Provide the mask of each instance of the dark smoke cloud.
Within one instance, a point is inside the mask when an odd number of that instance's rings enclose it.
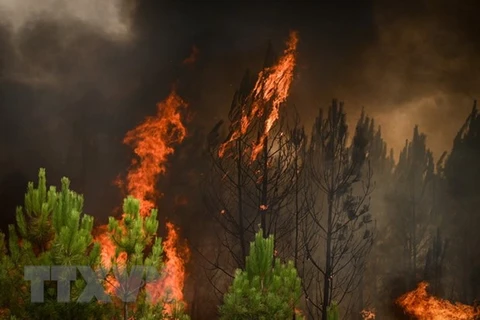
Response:
[[[118,132],[130,125],[122,115],[132,108],[132,97],[140,85],[140,75],[132,63],[132,56],[136,56],[140,62],[142,53],[136,49],[126,21],[124,25],[119,12],[114,10],[117,1],[107,1],[97,6],[102,17],[89,16],[89,2],[78,2],[84,7],[65,1],[26,5],[28,1],[2,1],[0,14],[4,23],[0,29],[0,118],[1,135],[0,144],[2,151],[2,176],[11,172],[22,172],[29,180],[34,179],[39,167],[46,167],[50,183],[57,183],[62,174],[72,178],[73,187],[94,199],[86,205],[92,211],[112,205],[108,203],[93,206],[87,205],[109,193],[107,179],[112,179],[120,162],[113,159],[124,157],[115,146],[121,138]],[[83,163],[79,160],[83,153],[88,159]]]
[[[471,98],[478,95],[479,45],[479,24],[475,22],[474,1],[458,3],[431,1],[393,3],[349,1],[312,3],[287,1],[223,3],[219,2],[115,1],[42,1],[41,5],[32,0],[2,0],[0,4],[0,86],[1,176],[17,172],[29,180],[34,179],[38,167],[46,165],[50,183],[56,183],[62,174],[71,177],[76,190],[85,193],[88,211],[105,218],[121,200],[121,195],[111,182],[128,167],[131,155],[129,148],[120,143],[124,135],[147,115],[155,113],[155,103],[166,97],[173,83],[190,104],[191,120],[188,131],[197,137],[227,115],[232,96],[246,68],[256,72],[261,68],[269,39],[277,51],[281,51],[290,29],[298,30],[300,35],[298,66],[290,103],[296,105],[309,126],[319,107],[326,107],[333,97],[345,100],[352,125],[363,106],[382,124],[386,140],[398,150],[409,136],[415,123],[429,135],[429,143],[437,155],[449,147],[453,136],[471,107]],[[173,167],[164,181],[190,181],[181,172],[192,172],[178,165]],[[187,65],[181,63],[192,53],[192,45],[198,48],[195,63]],[[192,150],[184,146],[181,152],[188,154]]]

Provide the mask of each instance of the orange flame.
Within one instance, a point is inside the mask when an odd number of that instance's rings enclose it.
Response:
[[[288,96],[293,77],[294,68],[296,63],[296,49],[298,42],[298,36],[296,32],[291,32],[286,48],[282,56],[276,65],[266,68],[259,73],[257,81],[250,95],[250,101],[252,101],[252,108],[248,113],[242,105],[242,114],[239,123],[239,128],[232,133],[229,139],[220,146],[218,153],[219,157],[223,157],[228,146],[247,132],[249,128],[253,125],[255,118],[260,118],[265,115],[262,131],[257,141],[253,143],[251,157],[252,161],[256,159],[258,155],[263,149],[264,142],[273,126],[279,118],[279,110],[282,103],[285,102]],[[270,101],[271,103],[270,111],[268,107]]]
[[[158,196],[156,185],[158,177],[166,171],[166,162],[168,158],[174,151],[172,145],[183,141],[186,135],[186,129],[181,120],[180,109],[188,105],[173,91],[165,100],[157,105],[157,115],[148,117],[137,127],[126,134],[123,142],[133,147],[137,158],[133,160],[126,178],[126,188],[129,194],[140,200],[140,212],[142,216],[148,216],[155,205],[155,201]],[[166,256],[164,276],[155,283],[147,285],[148,292],[152,294],[153,301],[165,300],[183,302],[183,292],[185,277],[185,265],[189,257],[189,248],[178,245],[178,234],[172,223],[167,223],[167,236],[162,245]],[[102,265],[107,268],[111,268],[113,262],[121,265],[126,261],[126,256],[120,256],[114,261],[115,253],[115,245],[111,239],[106,226],[102,226],[98,230],[102,233],[95,239],[101,243],[102,250],[101,255]],[[107,285],[107,291],[111,292],[115,286],[115,279],[108,279],[111,285]],[[167,312],[172,308],[166,305]],[[119,183],[121,187],[124,183]]]
[[[454,303],[429,295],[426,290],[428,285],[425,281],[418,284],[416,289],[403,295],[397,299],[396,303],[403,308],[405,312],[419,320],[473,320],[480,315],[480,312],[471,306],[458,303]]]
[[[179,109],[188,105],[173,91],[164,102],[160,102],[157,106],[157,115],[146,118],[145,122],[127,133],[124,139],[124,143],[134,147],[134,152],[140,160],[134,159],[127,176],[127,193],[141,200],[141,207],[140,211],[143,217],[149,215],[151,210],[155,205],[155,199],[158,195],[156,191],[156,184],[159,175],[165,173],[166,169],[165,164],[169,155],[171,155],[174,151],[172,144],[182,142],[186,135],[186,129],[182,123]]]
[[[172,223],[168,222],[166,225],[168,231],[167,236],[167,240],[163,243],[163,247],[166,254],[166,259],[164,269],[165,276],[158,281],[151,284],[147,284],[147,290],[154,302],[158,302],[160,299],[164,299],[168,302],[175,301],[179,301],[183,302],[183,290],[186,270],[185,269],[185,263],[189,258],[190,252],[187,246],[179,246],[178,241],[178,235],[177,231]],[[172,312],[173,305],[168,303],[166,307],[168,313]]]
[[[102,225],[97,228],[95,232],[99,234],[94,239],[101,244],[101,253],[100,258],[102,267],[106,269],[106,270],[110,270],[114,264],[122,266],[126,261],[127,258],[126,255],[122,254],[115,258],[116,247],[111,238],[108,230],[107,225]],[[116,289],[118,286],[118,282],[113,275],[109,275],[106,279],[106,283],[105,288],[107,293],[114,294]]]

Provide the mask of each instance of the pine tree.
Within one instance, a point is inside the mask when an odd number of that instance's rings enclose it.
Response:
[[[250,252],[246,260],[245,270],[237,270],[233,283],[224,297],[224,303],[220,308],[221,319],[235,320],[248,319],[281,320],[292,319],[298,302],[300,297],[300,290],[301,282],[293,263],[291,261],[285,264],[281,263],[279,259],[274,259],[274,239],[272,234],[268,238],[264,238],[262,229],[255,235],[255,239],[250,245]]]
[[[94,241],[92,234],[93,224],[93,217],[83,214],[83,197],[69,189],[70,183],[69,179],[63,177],[61,189],[58,193],[55,187],[47,188],[45,170],[40,168],[37,188],[32,182],[28,184],[24,207],[18,207],[16,216],[17,224],[9,226],[8,241],[5,241],[5,235],[0,233],[0,285],[2,289],[0,296],[0,313],[3,318],[16,317],[23,319],[124,319],[132,315],[137,319],[144,320],[156,319],[187,320],[183,305],[177,303],[168,315],[164,311],[165,300],[153,304],[145,288],[145,282],[141,283],[142,288],[128,286],[130,281],[119,281],[124,286],[116,288],[116,292],[112,292],[112,297],[131,298],[136,303],[129,306],[124,302],[120,310],[112,308],[113,304],[101,304],[95,300],[88,303],[77,303],[78,298],[86,286],[85,280],[77,272],[77,280],[71,285],[70,302],[57,302],[58,297],[56,282],[46,281],[44,287],[44,303],[31,303],[30,286],[24,278],[24,266],[87,266],[100,271],[102,267],[100,261],[100,244]],[[116,258],[125,255],[125,263],[115,264],[107,279],[111,281],[113,275],[122,280],[123,270],[130,274],[135,266],[153,267],[160,274],[162,270],[162,250],[161,239],[156,236],[158,225],[156,209],[148,218],[142,218],[139,213],[139,201],[130,197],[124,200],[124,217],[122,223],[111,217],[109,221],[109,229],[113,241],[116,246]],[[149,273],[147,268],[142,276],[149,280],[157,274]]]
[[[367,149],[367,158],[373,171],[372,180],[375,187],[372,192],[371,209],[375,219],[375,228],[374,243],[366,261],[365,270],[362,274],[358,290],[359,295],[354,307],[353,313],[359,315],[361,311],[370,305],[375,305],[377,308],[388,303],[380,293],[381,287],[379,286],[385,275],[390,269],[388,263],[386,263],[384,258],[390,252],[390,248],[385,241],[385,231],[390,223],[386,218],[387,211],[384,200],[386,188],[392,181],[392,174],[395,163],[394,164],[393,149],[388,150],[387,145],[382,136],[382,130],[379,125],[376,129],[374,119],[367,116],[362,112],[361,118],[358,124],[369,142]]]
[[[50,258],[53,264],[58,265],[98,265],[100,254],[100,247],[98,243],[93,243],[93,238],[92,233],[94,222],[93,216],[82,214],[83,208],[83,196],[79,195],[74,192],[69,190],[70,180],[64,177],[61,181],[62,185],[61,191],[57,196],[57,202],[53,211],[52,222],[55,232],[50,253]]]
[[[17,225],[9,225],[8,255],[3,241],[1,260],[2,266],[0,276],[0,282],[5,289],[2,296],[2,304],[10,310],[11,314],[26,319],[39,319],[43,318],[56,319],[68,318],[73,319],[90,319],[94,314],[96,318],[101,317],[100,306],[95,303],[80,305],[74,302],[82,292],[86,282],[79,277],[71,288],[70,303],[57,303],[56,283],[45,283],[45,303],[39,304],[30,304],[30,287],[24,278],[24,267],[32,265],[43,266],[65,265],[69,266],[84,265],[95,266],[99,261],[99,246],[93,243],[91,232],[93,227],[93,217],[83,214],[83,197],[69,190],[69,179],[63,177],[61,191],[57,192],[53,186],[47,189],[45,169],[39,169],[37,189],[32,182],[29,183],[25,197],[24,207],[17,207],[16,217]]]
[[[25,196],[25,208],[18,207],[16,213],[16,219],[19,236],[25,241],[32,245],[32,248],[37,256],[48,250],[54,235],[54,230],[51,221],[54,208],[57,202],[57,194],[55,186],[47,190],[45,169],[40,169],[38,176],[38,185],[35,190],[33,182],[29,182]]]
[[[429,239],[432,232],[431,228],[433,201],[432,197],[433,191],[434,169],[433,156],[426,144],[426,135],[419,132],[417,125],[413,131],[412,141],[407,141],[404,148],[400,154],[398,163],[394,173],[392,187],[387,199],[392,206],[392,213],[390,217],[390,225],[393,244],[397,244],[399,251],[404,253],[404,258],[400,260],[406,263],[402,270],[409,270],[405,290],[409,287],[414,287],[420,279],[420,271],[425,261],[425,255],[421,248]],[[399,259],[396,255],[393,259]]]
[[[115,256],[112,262],[112,269],[109,275],[110,283],[115,279],[124,279],[123,276],[128,276],[138,271],[137,267],[146,267],[141,275],[151,282],[122,281],[115,283],[115,294],[124,299],[116,303],[122,306],[122,319],[128,319],[132,316],[136,319],[144,320],[157,319],[185,320],[190,318],[184,312],[184,306],[179,302],[167,300],[163,297],[164,293],[155,291],[155,284],[163,279],[152,279],[156,273],[161,274],[163,267],[162,258],[163,250],[161,240],[156,234],[158,229],[157,210],[153,209],[150,215],[144,218],[140,214],[140,201],[130,196],[124,200],[123,210],[124,214],[121,221],[110,216],[108,227],[111,238],[116,248]],[[168,303],[174,305],[173,312],[167,313],[164,306]],[[129,305],[128,300],[137,303]],[[154,268],[155,274],[150,273],[152,269],[148,268]]]
[[[363,113],[357,125],[351,144],[348,143],[348,128],[343,105],[334,99],[325,116],[321,109],[313,127],[311,141],[308,149],[307,168],[312,184],[307,194],[309,209],[309,215],[305,230],[304,241],[305,255],[303,281],[308,311],[311,317],[327,320],[327,309],[335,299],[340,305],[347,300],[353,301],[353,297],[349,294],[358,287],[364,273],[365,260],[373,242],[373,221],[369,205],[372,189],[370,164],[367,151],[373,132],[370,128],[370,121]]]
[[[474,101],[472,109],[456,136],[454,140],[452,149],[446,160],[443,173],[447,184],[448,192],[451,196],[451,203],[447,217],[452,236],[456,241],[452,243],[450,260],[455,261],[450,272],[457,275],[456,282],[460,276],[462,285],[456,290],[454,298],[466,303],[471,303],[480,296],[480,236],[478,230],[479,220],[478,209],[480,205],[480,197],[478,197],[478,191],[480,187],[480,113],[478,112],[477,101]]]
[[[205,176],[205,202],[218,228],[216,232],[218,244],[214,250],[206,249],[202,254],[210,268],[208,275],[216,290],[224,293],[226,280],[234,277],[228,266],[244,269],[249,243],[254,237],[257,223],[261,225],[265,238],[271,233],[276,235],[276,246],[282,249],[280,254],[295,256],[295,246],[292,242],[297,228],[293,226],[295,214],[301,220],[301,214],[293,213],[294,206],[290,206],[297,185],[293,180],[298,181],[299,176],[295,167],[295,159],[298,167],[301,160],[295,157],[293,151],[295,147],[289,131],[290,120],[285,107],[280,109],[278,121],[273,121],[267,137],[263,134],[270,123],[267,118],[273,107],[273,101],[264,101],[255,96],[255,86],[272,72],[271,68],[278,60],[270,45],[265,58],[262,72],[256,75],[247,71],[241,81],[239,88],[233,98],[229,114],[229,126],[227,135],[221,134],[222,122],[218,123],[209,134],[208,143],[213,167]],[[225,139],[219,140],[222,135]]]

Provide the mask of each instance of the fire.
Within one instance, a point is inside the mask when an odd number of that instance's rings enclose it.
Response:
[[[140,212],[143,217],[148,216],[155,205],[155,200],[159,195],[156,189],[158,177],[166,172],[166,162],[168,158],[174,151],[173,145],[182,142],[186,135],[186,129],[182,123],[180,110],[188,105],[173,91],[164,101],[157,104],[157,114],[146,118],[144,122],[126,134],[123,143],[132,146],[137,159],[133,159],[125,181],[121,181],[120,186],[124,187],[129,194],[140,200]],[[166,256],[164,276],[155,283],[147,285],[147,290],[152,295],[153,301],[165,300],[183,302],[183,290],[185,278],[185,264],[189,257],[189,247],[179,245],[177,231],[172,223],[167,223],[167,237],[163,244],[163,248]],[[109,269],[114,261],[115,253],[115,245],[111,239],[106,226],[102,226],[96,230],[101,232],[95,239],[101,243],[102,250],[101,255],[102,265]],[[108,279],[107,291],[112,291],[115,286],[114,279]],[[117,265],[122,265],[128,257],[120,256],[115,261]],[[167,312],[172,308],[167,305]]]
[[[363,320],[374,320],[376,319],[376,315],[374,311],[370,310],[362,310],[360,313],[362,317]]]
[[[191,54],[185,59],[184,58],[183,64],[187,64],[186,65],[195,63],[197,60],[199,53],[199,49],[194,45],[192,48]]]
[[[293,77],[294,68],[296,63],[296,49],[298,42],[298,36],[296,32],[291,32],[286,48],[282,56],[276,65],[266,68],[259,73],[257,81],[250,95],[250,100],[252,104],[251,110],[247,111],[246,106],[242,106],[241,115],[238,128],[232,132],[228,140],[221,145],[218,152],[219,157],[223,157],[228,146],[247,132],[249,128],[253,125],[256,118],[262,118],[264,122],[258,140],[252,144],[251,161],[255,160],[260,152],[263,150],[264,142],[273,126],[279,118],[279,112],[281,104],[285,102],[288,96]],[[269,102],[271,102],[271,106],[269,108]]]
[[[168,157],[175,151],[171,145],[182,142],[186,135],[186,129],[182,123],[181,118],[180,109],[188,105],[173,91],[166,100],[157,105],[157,115],[146,118],[145,122],[127,133],[124,139],[124,143],[133,147],[138,159],[132,160],[132,165],[127,176],[127,193],[141,200],[141,212],[142,216],[149,215],[151,210],[155,205],[155,199],[158,195],[155,188],[159,174],[165,174],[166,169],[165,165]]]
[[[185,278],[185,261],[189,259],[190,252],[187,246],[180,247],[178,243],[178,235],[177,231],[172,223],[168,222],[166,225],[168,231],[167,235],[167,239],[163,244],[164,250],[166,254],[165,270],[164,268],[165,277],[155,283],[147,285],[147,290],[154,302],[162,299],[178,301],[183,301],[183,290]],[[167,304],[167,312],[172,311],[173,304]]]
[[[419,320],[472,320],[479,316],[480,312],[471,306],[458,303],[454,303],[429,295],[426,290],[428,285],[425,281],[418,284],[416,289],[401,296],[396,302],[400,306],[404,309],[405,312]]]
[[[115,253],[116,247],[110,237],[110,234],[107,228],[107,225],[103,225],[96,228],[97,235],[94,240],[101,244],[101,253],[100,258],[102,267],[106,270],[110,270],[114,264],[118,266],[122,266],[126,262],[127,258],[125,254],[121,254],[115,258]],[[113,275],[108,275],[106,279],[106,283],[105,288],[106,292],[113,295],[118,287],[118,282]]]

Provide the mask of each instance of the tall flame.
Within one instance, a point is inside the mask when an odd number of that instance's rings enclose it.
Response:
[[[182,142],[186,135],[186,129],[181,120],[180,109],[187,106],[183,99],[177,95],[174,90],[164,101],[157,104],[157,114],[146,118],[144,122],[126,134],[123,143],[132,146],[137,157],[132,162],[125,182],[120,182],[120,185],[125,187],[129,194],[140,200],[140,212],[143,217],[148,216],[155,205],[155,200],[159,195],[156,189],[158,177],[166,172],[166,163],[168,156],[174,153],[173,145]],[[147,286],[148,291],[154,301],[165,300],[183,302],[183,290],[185,278],[185,265],[190,255],[188,247],[179,245],[177,231],[172,223],[167,223],[167,237],[163,244],[163,248],[166,256],[164,271],[164,276],[156,282]],[[96,238],[102,245],[101,259],[104,266],[110,268],[112,264],[112,259],[115,255],[115,246],[110,239],[106,225],[99,228],[101,234]],[[126,257],[119,257],[115,263],[121,264],[125,261]],[[111,292],[116,283],[112,283],[106,289]],[[166,306],[168,312],[172,307]]]
[[[140,211],[143,216],[149,215],[150,211],[155,205],[155,199],[158,195],[156,191],[156,185],[159,174],[165,174],[166,168],[165,166],[168,156],[174,153],[173,144],[182,142],[186,135],[186,129],[182,123],[179,109],[188,105],[173,91],[164,102],[160,102],[157,106],[157,115],[146,118],[145,122],[127,133],[124,139],[124,143],[133,147],[138,159],[132,160],[132,164],[127,176],[127,193],[141,200],[141,209]]]
[[[287,47],[276,65],[266,68],[259,73],[257,81],[250,95],[250,100],[252,103],[251,109],[246,112],[246,106],[242,106],[241,115],[238,128],[231,133],[229,139],[220,146],[218,153],[219,157],[223,157],[228,146],[247,132],[249,128],[253,125],[256,118],[263,118],[264,122],[258,140],[253,143],[251,154],[251,161],[255,160],[263,148],[265,139],[267,138],[271,129],[279,118],[279,111],[281,104],[287,100],[292,81],[296,62],[296,50],[298,42],[298,37],[297,33],[292,31],[287,42]],[[271,102],[271,107],[268,103]]]
[[[458,303],[454,303],[429,295],[426,290],[428,285],[425,281],[418,284],[416,289],[403,295],[397,299],[396,303],[403,308],[405,312],[419,320],[473,320],[480,315],[480,312],[471,306]]]

